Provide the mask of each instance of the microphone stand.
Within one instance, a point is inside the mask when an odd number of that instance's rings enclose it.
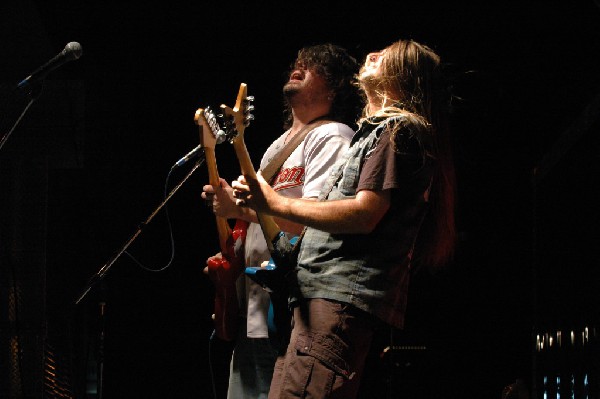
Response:
[[[104,363],[104,352],[105,330],[105,323],[106,303],[103,301],[99,303],[99,323],[97,355],[97,399],[103,399],[103,395]]]
[[[88,284],[81,294],[75,302],[76,305],[79,304],[88,293],[94,285],[101,281],[117,259],[123,254],[139,235],[144,227],[149,224],[154,217],[164,206],[175,193],[192,174],[205,160],[203,152],[199,159],[191,170],[187,174],[178,185],[174,187],[168,195],[163,201],[137,229],[135,233],[131,237],[115,255],[93,275]]]
[[[75,302],[77,306],[97,283],[102,281],[105,275],[116,261],[127,249],[141,233],[143,229],[165,205],[175,193],[189,178],[201,164],[205,161],[204,152],[200,152],[198,160],[193,167],[179,183],[175,186],[161,203],[137,229],[133,235],[129,238],[118,252],[94,274],[85,288]],[[97,399],[103,399],[104,371],[104,352],[105,334],[106,302],[102,301],[99,304],[99,324],[96,366],[97,378]]]
[[[42,91],[43,85],[43,80],[41,81],[37,81],[32,84],[28,87],[27,94],[29,97],[29,101],[15,122],[10,129],[0,140],[0,151],[5,144],[10,136],[16,128],[25,115],[28,110],[34,102],[40,95]],[[19,90],[19,87],[16,87],[15,90]]]

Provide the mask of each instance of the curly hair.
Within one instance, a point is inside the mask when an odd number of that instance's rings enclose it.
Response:
[[[326,116],[332,120],[354,126],[362,108],[362,99],[355,81],[359,66],[355,58],[351,56],[343,47],[329,43],[304,47],[298,51],[296,59],[290,66],[287,77],[295,68],[297,63],[300,62],[326,80],[328,88],[333,91],[334,95],[330,114]],[[291,104],[284,98],[284,128],[288,129],[292,123]]]

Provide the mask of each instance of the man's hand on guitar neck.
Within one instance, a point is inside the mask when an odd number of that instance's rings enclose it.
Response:
[[[201,196],[212,209],[216,216],[217,216],[229,219],[241,219],[251,221],[247,215],[249,210],[245,210],[237,206],[233,194],[233,190],[224,178],[220,178],[220,186],[206,185],[203,186],[203,191]]]
[[[255,177],[242,175],[232,183],[232,196],[235,200],[237,205],[246,209],[250,207],[256,211],[274,216],[274,210],[281,203],[285,201],[285,197],[278,194],[275,191],[264,179],[259,171]]]

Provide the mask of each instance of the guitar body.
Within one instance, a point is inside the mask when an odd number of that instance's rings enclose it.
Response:
[[[285,242],[278,247],[284,247],[283,252],[276,251],[277,262],[272,257],[265,266],[253,267],[245,267],[245,273],[248,277],[261,286],[269,293],[271,302],[268,317],[268,322],[269,330],[275,333],[275,336],[278,341],[280,350],[285,351],[287,347],[289,337],[291,333],[291,313],[288,306],[289,290],[286,280],[286,275],[292,270],[296,263],[294,259],[289,259],[292,252],[292,246],[297,243],[299,237],[295,236],[289,242]],[[286,236],[282,235],[279,240],[287,240]]]
[[[222,259],[212,258],[207,262],[209,279],[213,282],[215,289],[214,318],[215,332],[219,338],[230,342],[236,338],[239,313],[239,304],[237,296],[236,281],[242,273],[244,264],[242,259],[238,258],[235,254],[235,243],[239,240],[243,241],[245,240],[248,223],[238,219],[231,235],[227,241],[227,248],[226,252],[221,254]]]
[[[271,293],[283,290],[287,285],[285,277],[292,269],[295,265],[295,259],[289,259],[292,250],[292,246],[295,245],[299,238],[297,235],[288,241],[284,235],[278,240],[285,240],[272,253],[272,257],[265,266],[254,266],[245,268],[245,274],[267,291]]]

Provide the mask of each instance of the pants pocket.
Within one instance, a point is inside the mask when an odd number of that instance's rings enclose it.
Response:
[[[349,349],[348,345],[342,340],[336,336],[327,335],[314,332],[300,332],[295,343],[295,350],[301,354],[307,355],[320,361],[325,366],[341,376],[345,379],[350,379],[354,376],[346,359],[348,355]]]

